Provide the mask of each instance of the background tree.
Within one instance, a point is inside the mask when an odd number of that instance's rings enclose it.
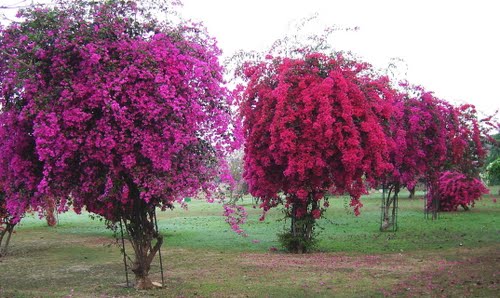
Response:
[[[234,152],[228,159],[229,170],[231,175],[229,188],[230,196],[230,203],[235,204],[238,200],[242,198],[242,196],[248,194],[248,186],[247,182],[243,178],[243,150],[239,150]]]
[[[392,141],[390,160],[395,169],[388,176],[383,178],[382,184],[388,189],[383,202],[381,230],[386,230],[394,224],[399,190],[403,187],[413,189],[418,181],[423,181],[427,186],[427,207],[434,218],[439,210],[444,210],[442,206],[455,204],[450,202],[452,192],[441,193],[445,180],[449,186],[451,177],[461,177],[454,182],[462,185],[467,189],[476,188],[480,194],[483,188],[478,188],[477,180],[485,155],[482,138],[488,133],[488,127],[480,125],[474,106],[467,104],[456,107],[444,100],[438,99],[430,92],[419,86],[410,86],[404,82],[404,91],[398,96],[396,112],[390,120],[388,128]],[[469,206],[472,199],[454,198],[453,202],[468,201],[461,206]],[[443,175],[446,170],[461,173],[460,175]],[[446,210],[454,210],[457,208],[445,207]],[[467,179],[461,176],[466,174]],[[476,200],[480,195],[474,197]]]
[[[208,193],[215,189],[212,179],[219,174],[219,163],[235,143],[229,128],[231,98],[223,85],[222,70],[217,58],[220,53],[213,39],[207,35],[204,28],[188,23],[173,24],[153,18],[149,2],[138,4],[131,1],[85,2],[61,1],[52,7],[31,7],[21,12],[22,21],[2,29],[0,45],[0,69],[4,78],[1,83],[3,113],[26,122],[29,129],[18,135],[32,145],[26,155],[26,159],[38,161],[41,166],[41,180],[33,180],[36,198],[71,198],[72,207],[79,213],[83,208],[114,223],[124,221],[136,257],[131,268],[135,275],[137,288],[150,288],[152,284],[149,275],[150,264],[162,244],[162,236],[154,230],[153,220],[156,208],[166,209],[187,196],[195,196],[201,188]],[[24,200],[12,200],[13,204],[23,204]],[[170,6],[156,7],[164,12]],[[59,205],[68,206],[64,199]]]
[[[403,91],[396,96],[393,115],[385,125],[390,146],[389,162],[393,165],[393,170],[381,178],[379,183],[384,187],[381,221],[381,230],[396,229],[397,202],[400,190],[404,187],[412,190],[419,181],[424,180],[428,182],[438,180],[433,173],[440,170],[445,164],[447,151],[446,140],[446,114],[452,109],[451,105],[437,98],[420,86],[412,86],[402,83]]]
[[[484,161],[486,175],[488,178],[488,185],[500,185],[500,176],[491,175],[488,169],[490,167],[494,167],[493,164],[497,162],[498,159],[500,159],[500,134],[497,133],[491,136],[488,140],[489,141],[486,145],[488,153],[485,162]]]
[[[486,169],[487,173],[487,176],[489,183],[494,184],[495,181],[500,181],[500,158],[499,158],[494,161],[490,163]]]
[[[480,124],[474,105],[465,104],[449,110],[447,114],[447,160],[444,166],[439,173],[438,181],[436,183],[436,188],[431,188],[428,194],[430,204],[432,199],[438,198],[437,209],[440,211],[456,211],[458,206],[462,206],[465,210],[474,205],[474,201],[478,199],[488,191],[481,181],[479,175],[486,156],[486,151],[484,147],[484,143],[491,127]]]

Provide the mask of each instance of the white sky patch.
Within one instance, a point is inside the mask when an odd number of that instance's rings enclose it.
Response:
[[[333,45],[335,49],[349,51],[355,53],[378,68],[386,68],[391,58],[399,58],[404,60],[407,66],[407,79],[414,84],[420,84],[432,91],[439,97],[454,103],[472,103],[485,114],[490,114],[500,108],[500,92],[496,91],[500,83],[500,16],[500,2],[495,0],[362,0],[183,0],[184,6],[179,9],[183,17],[203,22],[211,35],[216,37],[225,57],[231,56],[236,50],[266,50],[277,39],[292,31],[295,23],[301,19],[318,13],[320,22],[326,26],[334,25],[361,28],[356,32],[338,32],[333,34]],[[0,0],[0,6],[15,5],[23,0]],[[11,17],[15,14],[15,10],[2,10]],[[35,2],[49,2],[49,0],[39,0]]]
[[[318,13],[320,21],[326,25],[348,26],[361,28],[356,32],[340,32],[334,34],[334,49],[352,51],[379,68],[386,68],[391,58],[402,58],[408,66],[407,78],[411,83],[420,84],[432,91],[439,97],[456,104],[465,102],[475,104],[480,111],[489,114],[500,107],[499,83],[500,57],[500,18],[498,14],[500,3],[494,0],[453,1],[445,0],[431,0],[409,1],[385,0],[373,1],[365,0],[204,0],[184,0],[184,7],[180,9],[183,17],[203,22],[211,34],[217,38],[225,56],[231,56],[237,49],[250,50],[266,50],[272,42],[290,32],[293,23],[302,18]]]

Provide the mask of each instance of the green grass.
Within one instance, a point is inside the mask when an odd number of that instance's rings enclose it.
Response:
[[[121,255],[112,232],[106,229],[103,222],[89,219],[88,214],[77,215],[70,212],[59,215],[58,227],[50,228],[35,216],[25,218],[17,228],[11,242],[10,254],[0,260],[0,297],[145,297],[303,297],[402,296],[497,297],[499,280],[498,253],[500,246],[499,203],[493,203],[494,195],[486,196],[469,212],[441,213],[439,219],[432,221],[424,218],[422,198],[408,200],[403,192],[399,202],[398,232],[379,232],[380,206],[380,193],[364,197],[361,216],[354,216],[345,198],[332,198],[325,219],[320,220],[318,252],[306,255],[289,255],[281,251],[269,252],[270,248],[279,246],[276,234],[289,226],[279,208],[268,213],[265,221],[259,221],[261,210],[252,208],[252,200],[246,197],[243,202],[249,213],[248,222],[242,226],[249,236],[245,238],[234,233],[224,221],[221,205],[192,200],[187,211],[180,208],[158,214],[159,227],[165,238],[162,254],[164,260],[166,287],[146,292],[120,287],[125,280]],[[154,280],[161,280],[157,257],[150,272]],[[499,193],[496,187],[491,193]]]

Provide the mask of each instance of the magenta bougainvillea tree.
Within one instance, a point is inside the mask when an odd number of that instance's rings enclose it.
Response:
[[[250,193],[261,200],[260,207],[266,210],[283,203],[291,220],[291,237],[297,241],[289,249],[296,252],[302,252],[306,249],[304,244],[312,239],[314,223],[321,215],[327,202],[320,204],[328,189],[336,193],[349,193],[356,215],[362,205],[358,198],[365,192],[366,183],[373,183],[386,172],[392,170],[392,166],[388,161],[388,146],[383,125],[392,115],[394,90],[390,89],[387,78],[373,75],[368,64],[345,58],[341,54],[329,55],[307,52],[296,58],[267,57],[264,61],[245,64],[243,72],[247,81],[241,111],[244,118],[244,130],[246,138],[244,163],[245,167],[244,175],[248,183]]]
[[[152,284],[148,276],[151,262],[162,244],[162,236],[154,230],[153,219],[155,208],[171,208],[175,202],[197,194],[200,189],[209,192],[215,188],[211,180],[218,174],[220,162],[235,143],[230,126],[232,98],[223,85],[222,69],[218,61],[219,51],[214,41],[200,25],[188,23],[175,24],[157,20],[142,6],[131,1],[83,2],[60,2],[52,7],[34,7],[21,12],[22,22],[14,23],[3,29],[0,45],[2,83],[2,114],[27,123],[27,130],[12,137],[12,146],[26,138],[31,147],[28,154],[11,170],[32,173],[23,169],[33,159],[42,174],[31,180],[37,198],[60,198],[58,206],[67,206],[67,198],[78,213],[83,209],[102,216],[112,222],[124,221],[135,253],[132,270],[135,274],[138,288],[149,288]],[[13,204],[24,204],[24,199],[12,200]]]

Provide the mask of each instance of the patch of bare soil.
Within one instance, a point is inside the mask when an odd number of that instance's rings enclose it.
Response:
[[[354,256],[336,253],[316,253],[301,255],[296,255],[276,253],[258,254],[242,254],[240,261],[242,265],[259,268],[266,268],[271,271],[279,271],[294,270],[320,273],[331,272],[342,273],[347,280],[363,276],[366,280],[384,286],[378,290],[385,296],[395,296],[418,297],[422,296],[443,297],[496,297],[500,280],[500,249],[497,245],[493,247],[469,249],[462,248],[442,251],[419,253],[408,253],[365,255]]]

